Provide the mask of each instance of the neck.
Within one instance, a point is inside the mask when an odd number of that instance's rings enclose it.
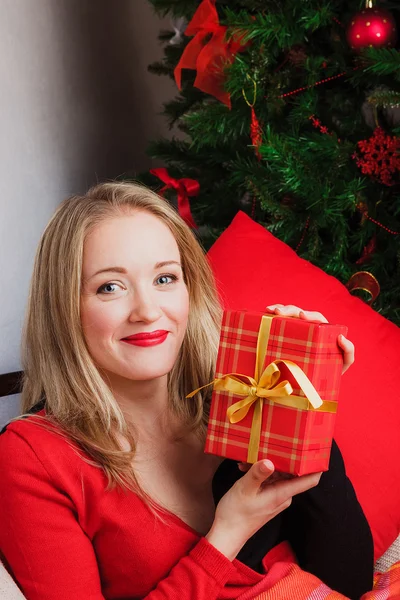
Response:
[[[134,381],[116,376],[113,374],[107,374],[106,380],[128,423],[132,424],[140,437],[144,437],[158,435],[165,432],[171,432],[171,428],[175,420],[171,414],[169,406],[168,398],[167,375],[150,381]]]

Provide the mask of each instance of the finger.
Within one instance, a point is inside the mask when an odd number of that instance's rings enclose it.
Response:
[[[253,464],[248,471],[241,480],[247,492],[258,492],[261,485],[274,471],[274,467],[273,463],[269,460],[262,460]]]
[[[304,320],[321,323],[328,323],[328,320],[320,312],[312,311],[305,311],[301,310],[299,316],[299,318]]]
[[[283,304],[272,304],[274,305],[267,306],[265,309],[266,311],[273,312],[278,308],[280,308],[284,306]]]
[[[342,334],[338,336],[338,344],[341,349],[343,353],[343,363],[342,374],[352,365],[355,359],[355,351],[354,344],[344,336]]]
[[[265,486],[270,485],[278,481],[286,479],[291,479],[296,476],[294,475],[285,473],[277,471],[273,471],[275,472],[265,481],[264,481],[262,485]]]
[[[275,312],[287,315],[288,316],[296,316],[298,317],[302,309],[301,308],[294,305],[277,305]]]
[[[267,307],[265,309],[278,315],[280,314],[286,316],[295,317],[300,318],[304,320],[321,323],[328,323],[328,320],[320,312],[314,311],[305,311],[299,307],[293,305],[289,305],[275,304]]]
[[[281,480],[269,486],[265,486],[264,490],[274,491],[275,497],[275,503],[277,507],[293,496],[301,493],[318,485],[322,473],[312,473],[314,474],[304,475],[288,480]]]
[[[275,304],[267,307],[266,308],[267,311],[273,312],[278,315],[290,316],[299,317],[299,314],[301,310],[299,307],[292,305]]]
[[[328,323],[327,319],[320,312],[312,311],[306,311],[294,305],[286,305],[288,306],[277,307],[275,311],[277,314],[281,314],[287,316],[300,318],[304,320],[321,323]]]
[[[240,471],[245,472],[246,472],[250,469],[252,465],[248,463],[243,462],[239,462],[241,463],[238,463],[238,467]]]

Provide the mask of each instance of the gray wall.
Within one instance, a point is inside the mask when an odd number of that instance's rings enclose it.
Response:
[[[20,334],[35,249],[44,226],[60,201],[70,194],[82,191],[96,181],[112,178],[127,171],[148,169],[152,166],[145,154],[147,141],[167,131],[160,115],[161,103],[176,93],[175,86],[166,78],[160,78],[147,73],[147,65],[163,55],[156,38],[160,28],[170,28],[169,20],[162,22],[154,15],[148,0],[0,0],[0,270],[2,286],[0,305],[0,373],[19,369]],[[15,403],[0,400],[0,422],[16,411]]]

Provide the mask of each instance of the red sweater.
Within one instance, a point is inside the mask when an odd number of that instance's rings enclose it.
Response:
[[[34,424],[30,418],[9,424],[0,437],[0,553],[5,564],[29,600],[98,600],[102,599],[135,600],[233,600],[248,590],[250,597],[270,580],[268,587],[279,574],[278,564],[294,560],[288,545],[281,544],[268,553],[263,562],[267,575],[259,574],[237,560],[230,561],[195,531],[170,512],[164,522],[156,518],[134,492],[105,491],[106,477],[101,469],[87,464],[65,439]]]

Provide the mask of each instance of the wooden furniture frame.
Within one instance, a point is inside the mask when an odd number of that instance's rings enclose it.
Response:
[[[0,398],[17,394],[22,391],[22,379],[23,371],[16,371],[0,375]]]

